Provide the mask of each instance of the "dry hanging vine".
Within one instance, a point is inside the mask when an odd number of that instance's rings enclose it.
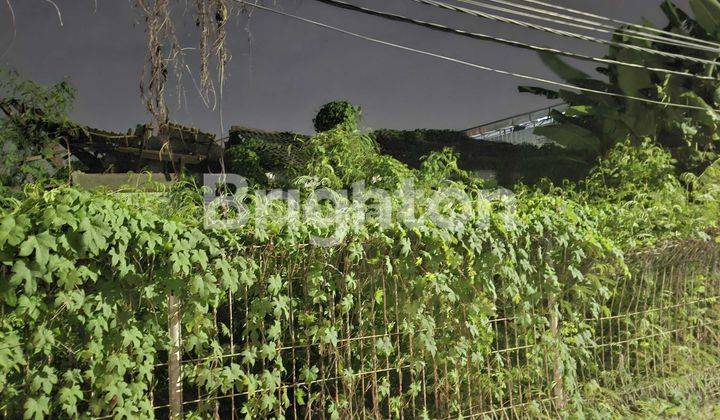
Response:
[[[177,87],[177,98],[179,103],[183,90],[183,72],[188,71],[192,77],[191,69],[185,62],[185,48],[181,45],[177,35],[177,22],[182,16],[176,17],[174,13],[174,4],[169,0],[135,0],[136,5],[146,18],[147,50],[146,61],[140,81],[140,92],[146,107],[152,117],[154,134],[160,138],[163,144],[162,151],[172,157],[172,150],[166,129],[170,119],[167,98],[166,88],[170,80],[174,81]],[[227,35],[226,25],[233,11],[228,0],[195,0],[195,23],[199,33],[199,46],[198,50],[200,62],[198,92],[206,106],[216,109],[218,95],[210,68],[213,57],[217,65],[216,77],[219,84],[219,92],[223,91],[225,68],[231,57],[226,46]]]

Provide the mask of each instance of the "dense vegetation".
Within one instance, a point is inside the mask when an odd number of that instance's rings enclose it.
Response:
[[[65,185],[55,171],[37,172],[39,162],[51,162],[46,149],[60,141],[53,128],[63,124],[72,91],[63,85],[41,90],[31,84],[10,84],[16,97],[32,106],[0,125],[0,140],[9,146],[0,207],[0,411],[4,417],[150,417],[167,415],[168,293],[182,302],[183,382],[187,418],[226,417],[231,409],[247,417],[353,416],[447,418],[467,415],[596,418],[637,416],[687,416],[720,390],[718,371],[720,356],[720,250],[717,233],[720,163],[714,163],[715,111],[677,115],[661,107],[636,110],[631,104],[577,103],[579,96],[558,92],[572,107],[551,130],[592,132],[598,141],[589,154],[550,148],[534,149],[510,162],[502,159],[519,151],[508,146],[474,150],[456,133],[426,131],[365,133],[356,126],[359,109],[338,102],[317,115],[318,134],[275,144],[250,139],[227,150],[229,168],[255,181],[240,202],[253,214],[267,216],[235,229],[206,228],[203,191],[190,176],[162,194],[82,189]],[[409,213],[401,194],[388,196],[394,217],[384,221],[381,212],[365,213],[342,197],[319,205],[322,211],[297,222],[291,205],[259,194],[266,186],[293,188],[305,199],[317,188],[348,189],[360,181],[367,187],[401,192],[412,183],[415,209]],[[466,168],[492,151],[505,166],[537,166],[528,185],[507,174],[515,196],[493,196],[487,189],[494,186]],[[705,37],[717,36],[702,17],[695,23],[666,3],[674,29]],[[575,161],[583,180],[539,179],[542,167]],[[659,125],[643,132],[626,118],[647,111]],[[334,247],[317,246],[313,238],[340,234]],[[612,137],[595,125],[598,121],[627,129]],[[681,152],[665,140],[670,137],[699,153]],[[610,85],[630,77],[611,69]],[[579,165],[592,155],[593,169]],[[709,93],[709,86],[701,86],[700,101]],[[597,83],[581,76],[576,83]]]
[[[419,169],[425,156],[448,149],[457,156],[457,165],[464,170],[480,175],[492,176],[498,185],[511,187],[517,183],[535,184],[544,177],[558,183],[564,180],[579,180],[585,176],[592,165],[584,154],[555,145],[536,146],[527,144],[518,145],[477,141],[458,131],[421,129],[417,130],[380,130],[368,131],[363,139],[370,139],[378,145],[374,150],[391,157],[411,168]],[[306,143],[312,149],[307,137],[299,135],[290,136],[268,137],[261,134],[241,140],[231,133],[231,144],[226,153],[229,171],[243,176],[260,184],[268,184],[267,174],[271,174],[275,182],[271,185],[283,185],[290,180],[288,170],[300,164]],[[357,128],[351,127],[345,131],[353,131]]]
[[[377,130],[372,133],[379,145],[381,151],[413,167],[419,167],[422,157],[447,148],[451,148],[458,158],[458,165],[463,169],[477,173],[492,172],[497,183],[508,188],[519,182],[534,184],[544,177],[558,183],[564,180],[578,180],[584,177],[592,165],[582,153],[550,144],[540,147],[528,144],[515,145],[507,143],[496,143],[474,140],[462,132],[447,130]]]
[[[546,181],[537,187],[518,187],[514,199],[479,199],[465,216],[440,227],[424,217],[411,227],[395,219],[388,228],[375,223],[354,224],[338,246],[329,248],[308,246],[310,235],[328,233],[327,219],[287,224],[287,208],[254,201],[247,205],[273,213],[262,226],[248,225],[237,231],[203,230],[200,197],[191,185],[181,184],[162,197],[34,186],[3,200],[0,236],[2,311],[0,362],[0,409],[11,416],[22,413],[29,417],[87,414],[127,416],[148,415],[165,401],[166,294],[173,290],[183,301],[184,358],[198,361],[184,366],[185,387],[206,397],[186,409],[202,417],[227,405],[217,406],[210,397],[241,392],[243,413],[254,416],[290,414],[289,410],[325,412],[342,417],[360,409],[364,398],[353,391],[353,375],[390,363],[411,366],[405,375],[375,375],[375,401],[391,415],[457,413],[464,408],[464,393],[443,395],[442,389],[481,386],[491,400],[504,401],[509,391],[501,374],[543,396],[553,396],[553,380],[541,372],[555,368],[563,385],[564,410],[593,417],[600,392],[586,397],[589,376],[598,387],[611,389],[618,379],[601,379],[599,362],[577,344],[596,336],[593,324],[581,321],[620,310],[610,302],[649,291],[648,280],[619,288],[620,279],[637,274],[624,260],[624,253],[676,238],[704,238],[717,219],[714,190],[693,176],[677,177],[674,159],[649,141],[636,148],[625,142],[615,147],[582,184],[557,186]],[[345,187],[359,180],[392,190],[410,179],[426,193],[417,200],[425,211],[432,193],[450,185],[476,198],[483,197],[483,182],[459,168],[450,152],[427,156],[418,170],[380,154],[372,137],[339,127],[308,139],[296,166],[290,169],[290,184],[306,191],[317,186]],[[489,320],[512,316],[523,320],[505,332],[535,343],[522,370],[492,357],[504,332]],[[294,381],[310,384],[337,371],[350,376],[329,388],[306,385],[290,390],[279,385]],[[381,339],[363,350],[362,340],[349,346],[347,339],[391,331],[400,339]],[[445,396],[414,410],[421,385]],[[654,351],[675,355],[670,339],[643,340]],[[420,381],[426,366],[444,366],[442,375]],[[610,399],[601,407],[623,413],[633,407]],[[711,292],[711,282],[688,292],[688,297],[701,298]],[[243,352],[236,359],[218,358],[231,352],[229,336]],[[698,342],[690,357],[697,362],[710,350]],[[550,319],[562,319],[562,336],[546,329]],[[307,348],[293,353],[279,350],[291,340]],[[234,295],[234,325],[222,316]],[[494,374],[468,373],[487,362]],[[548,366],[545,354],[556,354],[559,365]],[[640,367],[648,350],[631,363]],[[469,203],[449,201],[447,206],[465,206]],[[696,311],[682,317],[699,317]]]

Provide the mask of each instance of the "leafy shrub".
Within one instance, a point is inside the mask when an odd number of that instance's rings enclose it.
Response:
[[[457,155],[459,167],[467,171],[491,171],[495,173],[497,182],[508,188],[519,182],[534,184],[543,178],[549,178],[558,183],[567,180],[577,181],[585,176],[591,165],[584,155],[551,145],[540,147],[533,145],[518,145],[480,141],[470,138],[463,132],[448,130],[378,130],[371,133],[378,143],[383,154],[387,154],[414,168],[419,168],[424,156],[450,148]]]
[[[0,112],[0,149],[3,155],[0,159],[0,185],[17,186],[30,182],[44,180],[55,174],[59,166],[52,158],[58,158],[57,147],[65,144],[62,138],[57,137],[56,133],[70,127],[67,116],[74,100],[75,90],[65,81],[49,86],[44,86],[33,82],[20,79],[16,72],[0,69],[0,100],[4,96],[3,111],[9,111],[10,115]],[[62,155],[58,157],[61,161],[66,156]]]
[[[464,403],[461,391],[444,394],[444,389],[466,390],[482,385],[493,401],[504,401],[507,381],[549,396],[553,386],[546,372],[556,368],[573,411],[582,413],[583,377],[599,374],[600,364],[586,348],[598,333],[589,319],[633,306],[623,296],[648,296],[647,279],[633,287],[622,253],[650,240],[704,227],[688,217],[703,209],[704,201],[678,200],[683,186],[672,174],[672,159],[663,151],[647,144],[638,156],[627,156],[630,145],[619,145],[582,186],[563,189],[553,186],[519,189],[514,200],[483,200],[482,186],[458,168],[454,155],[448,151],[427,157],[416,172],[377,152],[373,139],[361,133],[338,128],[312,138],[301,151],[305,165],[291,169],[308,175],[295,179],[335,187],[380,175],[379,185],[393,187],[411,178],[422,189],[417,208],[427,210],[429,197],[441,186],[454,185],[479,199],[466,220],[444,228],[423,217],[411,227],[394,220],[387,228],[372,223],[352,226],[339,246],[328,248],[310,246],[309,237],[327,228],[315,219],[289,227],[282,216],[270,218],[261,234],[250,225],[232,232],[201,229],[202,203],[192,188],[180,185],[164,198],[141,194],[113,194],[64,188],[47,191],[29,187],[18,200],[8,200],[0,213],[0,338],[0,404],[9,415],[68,416],[87,415],[152,416],[167,394],[164,361],[167,353],[166,296],[172,290],[183,303],[182,331],[184,346],[184,387],[201,393],[205,399],[188,409],[188,415],[213,416],[217,407],[210,397],[244,392],[243,409],[248,416],[264,417],[285,413],[295,402],[301,411],[348,414],[347,407],[365,405],[367,396],[352,385],[353,376],[379,363],[408,365],[404,388],[440,390],[444,400],[429,403],[427,416],[445,412],[458,413]],[[322,399],[333,392],[323,387],[300,386],[292,394],[281,385],[292,378],[308,383],[331,376],[330,367],[342,363],[345,386],[335,388],[340,401]],[[510,365],[494,352],[506,333],[531,343],[522,367]],[[395,395],[397,375],[377,379],[391,411],[408,410],[412,394]],[[362,350],[363,342],[342,340],[389,330],[402,339],[378,340],[372,352]],[[234,295],[234,324],[220,317]],[[420,380],[426,366],[444,366],[443,371]],[[561,334],[548,331],[552,319],[564,320]],[[467,374],[479,364],[488,367],[490,375]],[[515,318],[512,327],[495,325],[489,320]],[[297,351],[279,351],[290,343],[301,343]],[[648,211],[657,211],[653,224],[646,224]],[[233,349],[242,349],[235,360],[225,357]],[[661,196],[647,193],[653,188],[667,188]],[[547,354],[553,354],[558,365],[548,366]],[[693,292],[702,297],[705,287],[695,287]]]
[[[205,339],[212,324],[207,317],[208,304],[218,304],[224,291],[236,289],[239,277],[226,253],[230,248],[185,221],[193,220],[178,207],[178,213],[170,214],[167,205],[149,196],[123,196],[61,188],[45,192],[33,189],[13,208],[1,211],[0,272],[2,318],[0,326],[3,347],[0,351],[0,404],[5,412],[24,413],[26,417],[96,415],[110,411],[127,417],[152,416],[150,395],[155,377],[153,370],[160,354],[167,350],[167,324],[161,315],[168,292],[175,291],[184,301],[184,317],[193,327],[184,331],[186,351],[212,344]],[[24,388],[18,384],[34,384]]]
[[[171,291],[182,302],[183,382],[186,393],[203,397],[185,409],[189,417],[204,418],[226,414],[227,404],[212,399],[233,394],[247,417],[281,417],[293,410],[311,416],[319,411],[337,419],[368,405],[368,391],[358,386],[357,376],[383,365],[397,367],[373,378],[384,412],[415,417],[460,416],[472,390],[481,390],[480,399],[504,403],[513,386],[545,398],[562,382],[570,415],[593,414],[581,398],[599,398],[593,388],[634,379],[623,363],[637,368],[656,354],[668,355],[673,336],[642,341],[626,362],[624,346],[608,347],[609,366],[589,350],[600,337],[621,342],[634,326],[596,320],[613,318],[622,311],[637,311],[638,301],[659,295],[661,305],[674,304],[680,289],[688,299],[713,303],[708,272],[714,253],[684,263],[682,279],[664,289],[666,277],[636,281],[624,254],[669,238],[695,236],[714,224],[708,212],[718,192],[694,178],[676,176],[672,155],[646,140],[637,149],[626,142],[616,145],[582,184],[518,186],[514,199],[486,199],[483,183],[461,169],[454,151],[447,149],[426,156],[415,170],[380,152],[374,137],[342,124],[283,151],[283,161],[261,153],[264,145],[251,142],[228,153],[254,177],[276,164],[303,193],[318,186],[345,188],[358,181],[392,190],[411,180],[420,191],[415,200],[419,213],[430,211],[432,197],[444,187],[456,187],[473,199],[463,218],[442,226],[423,216],[411,225],[393,219],[388,227],[373,223],[353,224],[336,247],[315,247],[309,237],[332,231],[326,222],[313,219],[290,225],[283,208],[260,229],[252,224],[233,231],[202,229],[203,203],[193,185],[181,184],[162,196],[29,186],[16,198],[0,199],[0,408],[7,417],[155,416],[167,396],[167,296]],[[716,317],[707,307],[675,314],[681,323]],[[667,318],[646,318],[638,327],[654,333],[667,327]],[[423,387],[438,398],[416,411],[413,405]],[[522,364],[498,353],[499,347],[521,349]],[[465,209],[467,202],[447,201],[439,211]],[[256,212],[263,203],[249,198],[248,207]],[[487,373],[474,373],[480,365]],[[366,337],[382,337],[368,343]]]
[[[340,188],[349,187],[353,182],[363,181],[388,188],[394,188],[400,184],[401,180],[410,176],[411,172],[405,165],[390,157],[379,153],[377,145],[372,137],[357,130],[344,126],[339,126],[334,129],[317,134],[306,141],[298,152],[296,159],[297,164],[289,169],[290,179],[297,179],[294,183],[308,188],[314,184],[334,188]]]
[[[251,144],[246,144],[229,147],[225,153],[225,158],[227,162],[227,171],[237,174],[258,182],[262,181],[267,169],[267,167],[261,163],[265,160]]]
[[[445,148],[440,151],[432,152],[428,155],[421,158],[421,165],[417,173],[418,177],[424,185],[429,186],[437,185],[438,182],[442,182],[450,180],[469,186],[475,185],[476,186],[481,185],[485,182],[469,172],[460,168],[458,164],[458,155],[453,149]]]
[[[317,133],[328,131],[342,125],[349,130],[356,129],[358,121],[361,115],[361,108],[353,105],[347,101],[340,100],[334,101],[324,105],[319,111],[313,121],[314,126]]]
[[[629,141],[619,143],[609,150],[607,157],[600,159],[587,178],[577,186],[566,185],[567,190],[575,200],[585,202],[597,209],[601,221],[600,226],[615,237],[616,241],[627,249],[644,244],[651,244],[675,236],[684,237],[697,235],[703,230],[717,224],[717,212],[712,212],[710,204],[716,201],[718,195],[711,196],[699,194],[691,188],[695,178],[692,174],[683,174],[684,182],[677,174],[676,162],[669,152],[650,140],[646,140],[634,147]]]
[[[228,148],[226,152],[227,169],[231,172],[242,176],[261,185],[269,185],[268,175],[275,178],[280,185],[284,185],[287,169],[297,161],[302,142],[289,143],[271,142],[258,139],[250,139],[241,143]]]

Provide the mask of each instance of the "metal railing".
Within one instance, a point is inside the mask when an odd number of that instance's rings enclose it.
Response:
[[[529,144],[540,145],[550,142],[545,137],[534,134],[533,129],[553,123],[554,121],[551,115],[552,111],[557,111],[562,112],[567,106],[563,104],[556,105],[502,119],[465,130],[465,134],[469,137],[477,140],[515,144]]]

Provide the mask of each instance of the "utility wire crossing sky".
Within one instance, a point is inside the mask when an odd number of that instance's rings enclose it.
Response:
[[[335,99],[346,99],[363,107],[366,126],[373,128],[442,128],[461,129],[550,105],[538,96],[518,93],[517,86],[528,82],[443,60],[369,42],[275,14],[257,12],[233,22],[229,34],[232,59],[228,69],[223,102],[224,122],[271,130],[312,132],[312,118],[322,104]],[[42,0],[13,1],[17,33],[1,64],[17,69],[25,77],[49,84],[67,77],[78,88],[78,98],[73,115],[79,122],[100,128],[123,131],[149,119],[139,96],[138,83],[145,56],[145,33],[138,13],[125,2],[102,0],[94,1],[56,0],[64,24],[60,27],[58,11]],[[559,81],[540,61],[536,51],[464,37],[342,9],[313,0],[277,0],[274,9],[378,39],[480,65]],[[568,16],[570,8],[583,12],[574,22],[596,28],[618,27],[623,22],[641,23],[644,16],[661,29],[666,23],[659,10],[660,0],[604,0],[600,2],[584,0],[515,0],[453,1],[439,2],[460,8],[580,34],[609,42],[609,34],[566,25],[560,25],[498,10],[518,3]],[[608,46],[529,29],[430,6],[431,0],[352,0],[352,4],[515,42],[572,52],[580,56],[603,58]],[[206,108],[189,85],[186,104],[170,110],[174,120],[219,134],[220,114]],[[13,40],[10,10],[0,6],[0,52]],[[181,41],[189,47],[198,45],[192,28],[188,26]],[[666,33],[641,30],[634,35],[670,39]],[[590,73],[599,64],[593,62],[578,65]],[[719,47],[711,43],[696,43],[701,50]],[[495,3],[495,9],[480,8],[476,3]],[[674,42],[695,42],[672,36]],[[677,3],[687,9],[686,0]]]
[[[504,70],[479,65],[426,51],[388,42],[365,36],[294,15],[288,14],[275,9],[252,3],[251,7],[280,15],[351,36],[371,42],[399,49],[406,51],[455,63],[480,70],[506,75],[527,81],[537,82],[563,88],[576,90],[603,95],[628,99],[646,103],[654,104],[665,107],[672,107],[705,111],[705,107],[662,101],[653,100],[641,97],[625,95],[577,86],[567,83],[559,82]],[[691,56],[687,58],[692,61]]]

